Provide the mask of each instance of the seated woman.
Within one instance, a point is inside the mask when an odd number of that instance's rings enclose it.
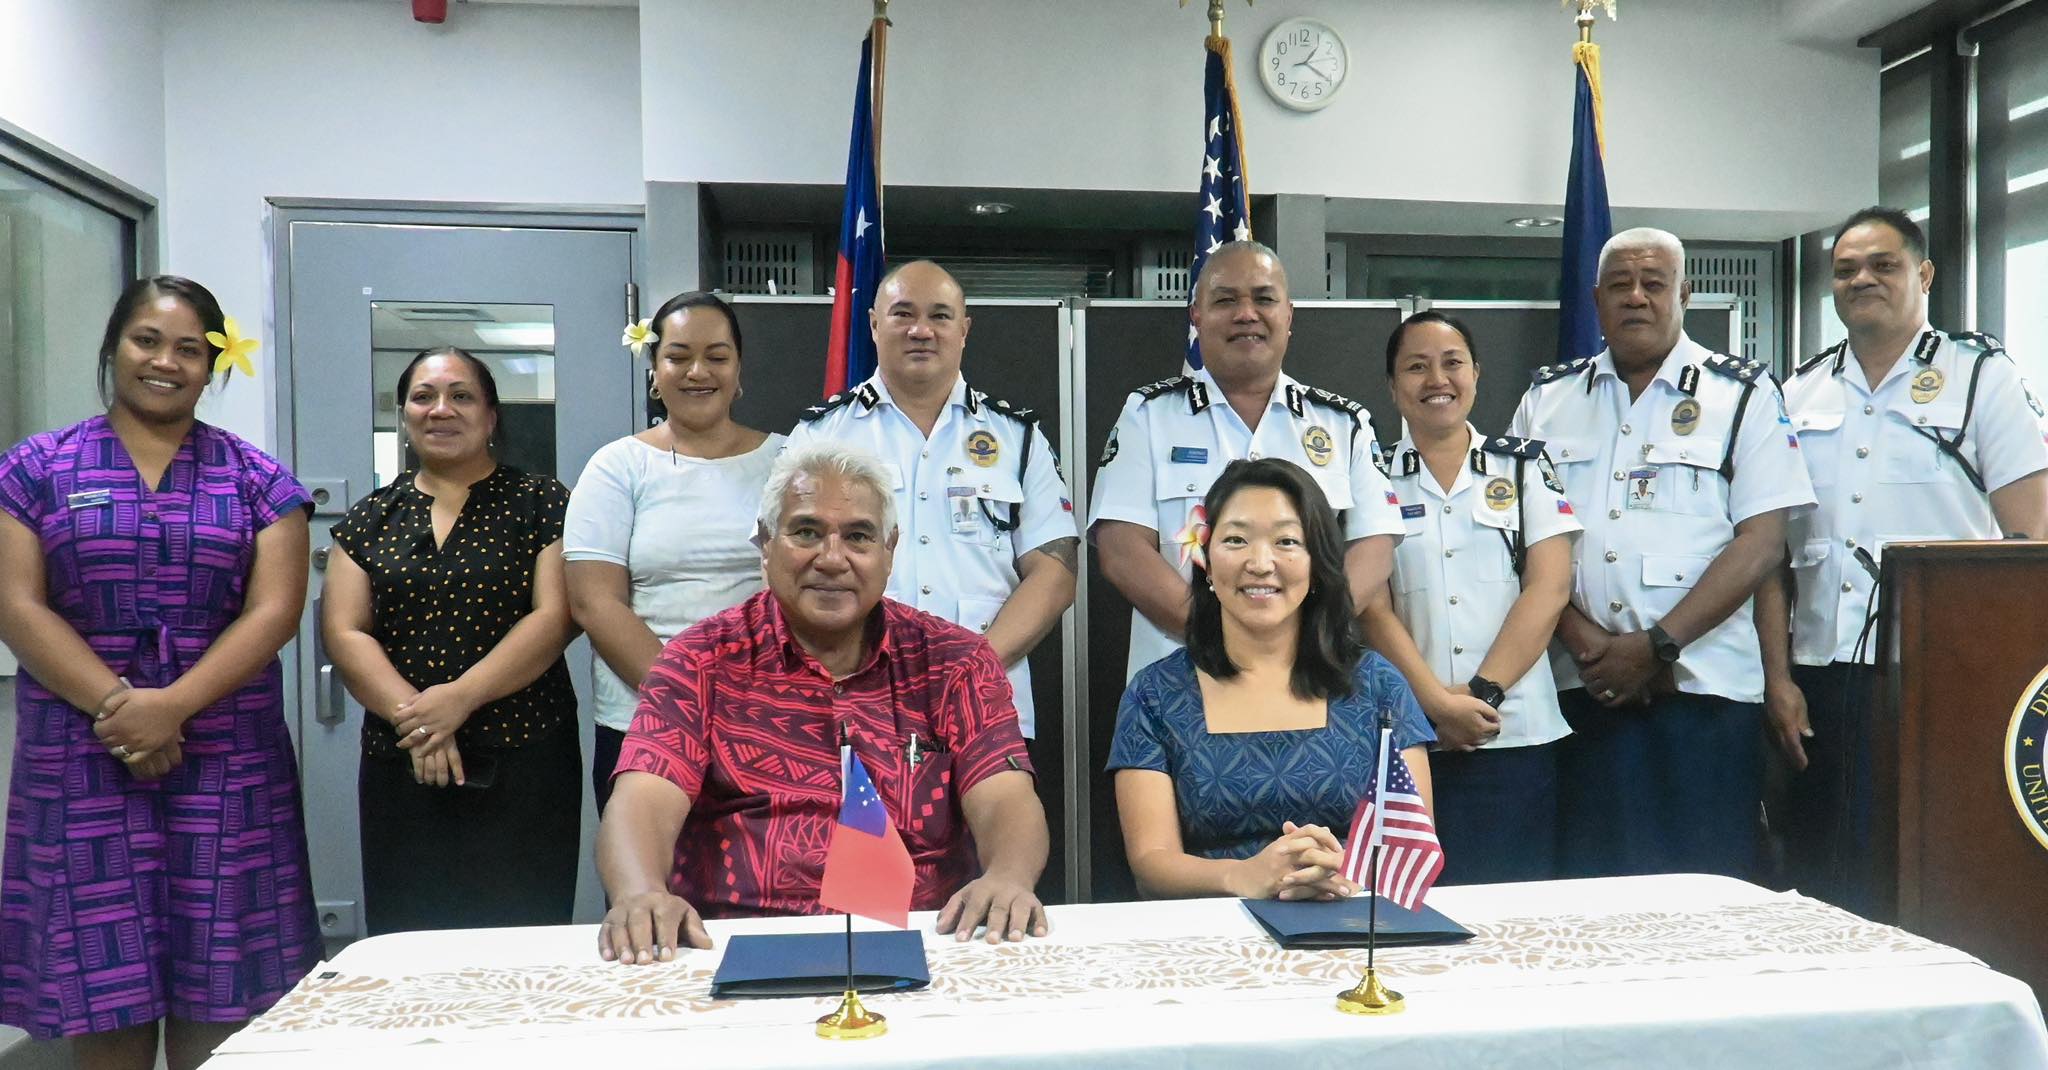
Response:
[[[1270,458],[1231,463],[1209,490],[1202,508],[1210,524],[1183,535],[1195,567],[1186,647],[1143,669],[1126,688],[1110,756],[1127,855],[1141,893],[1153,897],[1338,898],[1358,891],[1338,874],[1342,859],[1341,835],[1377,768],[1380,713],[1392,714],[1394,740],[1426,802],[1431,798],[1426,747],[1435,737],[1406,682],[1390,663],[1364,649],[1355,630],[1338,520],[1313,478],[1290,462]]]

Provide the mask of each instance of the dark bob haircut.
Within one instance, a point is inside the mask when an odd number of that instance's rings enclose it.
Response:
[[[1365,650],[1355,627],[1353,604],[1343,569],[1344,546],[1337,517],[1317,483],[1300,467],[1279,458],[1232,461],[1210,488],[1203,503],[1213,528],[1224,519],[1224,508],[1237,492],[1250,488],[1274,488],[1289,497],[1299,514],[1310,561],[1310,588],[1300,608],[1299,641],[1290,685],[1295,694],[1306,699],[1348,696],[1355,691],[1354,671]],[[1230,658],[1224,640],[1221,606],[1204,567],[1194,567],[1187,647],[1195,665],[1215,679],[1230,679],[1240,671]]]
[[[1425,310],[1413,314],[1402,321],[1389,336],[1386,346],[1386,372],[1389,378],[1393,377],[1396,360],[1408,329],[1414,325],[1432,323],[1444,325],[1456,331],[1462,338],[1466,349],[1475,365],[1479,362],[1478,347],[1468,327],[1460,319],[1432,310]]]
[[[171,275],[159,275],[134,280],[120,294],[106,323],[98,359],[98,388],[102,404],[112,404],[112,361],[124,330],[142,306],[163,297],[175,298],[191,308],[200,322],[203,332],[225,333],[225,315],[213,294],[201,284],[187,278]],[[219,356],[220,348],[205,341],[209,359]]]
[[[723,315],[729,324],[736,359],[741,358],[743,349],[741,327],[735,311],[726,301],[714,294],[706,291],[689,291],[677,295],[664,302],[654,315],[651,325],[655,341],[655,347],[649,350],[650,361],[660,345],[662,326],[666,319],[679,312],[694,308],[706,307],[715,309]]]
[[[1903,211],[1885,206],[1872,206],[1858,211],[1848,218],[1835,233],[1830,249],[1850,230],[1865,223],[1879,223],[1890,227],[1900,234],[1906,249],[1915,261],[1926,260],[1926,239],[1923,229]]]
[[[494,375],[486,364],[467,350],[450,345],[429,348],[419,352],[409,361],[398,378],[394,398],[400,413],[404,411],[412,379],[418,366],[428,359],[443,356],[457,358],[465,362],[475,374],[486,404],[495,417],[499,411],[499,397]],[[502,426],[501,422],[494,426],[489,442],[490,446],[496,446]]]

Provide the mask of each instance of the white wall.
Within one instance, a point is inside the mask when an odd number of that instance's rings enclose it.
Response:
[[[1556,4],[1524,0],[1443,0],[1422,4],[1277,0],[1229,7],[1253,190],[1364,198],[1545,204],[1561,197],[1570,137],[1572,23]],[[890,184],[1175,190],[1191,188],[1200,116],[1202,4],[1182,10],[1161,0],[958,1],[897,5],[889,50],[884,157]],[[1610,191],[1617,205],[1837,213],[1874,197],[1878,84],[1876,55],[1839,44],[1821,48],[1780,43],[1777,0],[1625,4],[1620,22],[1602,21]],[[649,180],[839,182],[842,178],[853,80],[865,6],[794,0],[642,0],[643,111],[652,118],[644,134]],[[1272,25],[1294,14],[1314,14],[1337,28],[1352,50],[1352,76],[1334,104],[1310,116],[1284,112],[1253,83],[1257,44]]]
[[[165,27],[168,170],[168,268],[208,284],[247,331],[268,316],[271,302],[264,198],[271,196],[489,202],[636,204],[642,201],[637,13],[627,9],[468,4],[455,8],[440,28],[414,23],[407,5],[377,0],[171,0]],[[277,449],[270,355],[276,351],[274,329],[266,325],[255,382],[239,378],[205,404],[202,415],[270,449]]]
[[[0,118],[160,199],[165,188],[163,0],[0,0]]]

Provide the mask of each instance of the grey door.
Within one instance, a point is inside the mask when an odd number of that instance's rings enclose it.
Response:
[[[461,344],[491,365],[501,396],[499,460],[572,483],[596,448],[637,428],[642,375],[620,340],[634,261],[631,230],[375,224],[299,220],[285,227],[289,353],[281,431],[288,429],[289,461],[316,498],[312,584],[297,650],[298,735],[314,883],[325,936],[345,940],[361,935],[361,888],[356,789],[362,708],[347,698],[319,640],[315,626],[329,532],[351,505],[404,470],[408,455],[392,394],[399,371],[417,350],[440,344]],[[578,886],[578,920],[594,920],[601,914],[602,892],[588,863],[594,819],[587,791],[583,793],[585,867]],[[580,702],[589,700],[589,652],[581,639],[570,652]],[[582,717],[583,751],[590,753],[590,721]]]

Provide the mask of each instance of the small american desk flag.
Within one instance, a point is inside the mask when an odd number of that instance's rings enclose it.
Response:
[[[1378,771],[1356,810],[1346,843],[1342,875],[1409,910],[1418,908],[1444,867],[1444,855],[1432,819],[1401,756],[1393,751],[1390,726],[1381,728]],[[1384,845],[1378,882],[1368,881],[1373,846]]]

